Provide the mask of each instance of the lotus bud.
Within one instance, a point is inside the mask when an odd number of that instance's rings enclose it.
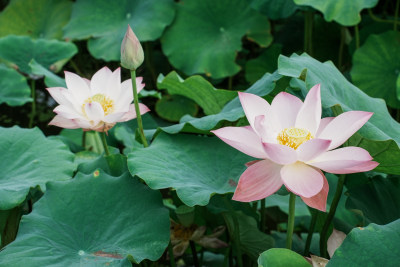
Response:
[[[140,42],[134,33],[129,25],[121,45],[121,65],[125,68],[131,70],[135,70],[143,63],[144,57],[144,53],[141,45]]]

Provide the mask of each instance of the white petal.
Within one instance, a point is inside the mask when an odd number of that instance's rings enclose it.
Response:
[[[107,85],[109,78],[112,74],[111,70],[107,67],[103,67],[103,68],[96,72],[93,76],[90,82],[90,86],[92,91],[92,95],[101,94],[107,94]]]
[[[96,125],[97,123],[97,122],[102,120],[104,117],[104,111],[102,107],[99,103],[95,102],[90,102],[92,103],[86,103],[84,108],[87,116],[89,119],[90,120],[95,122]]]

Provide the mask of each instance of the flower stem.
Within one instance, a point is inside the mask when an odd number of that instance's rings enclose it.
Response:
[[[233,224],[234,228],[232,230],[234,237],[234,243],[235,249],[237,256],[237,262],[239,267],[243,267],[242,255],[240,247],[240,233],[239,222],[236,214],[231,204],[227,198],[225,196],[224,200],[233,221]]]
[[[327,216],[321,231],[320,238],[320,253],[321,257],[323,257],[327,258],[327,236],[329,228],[330,225],[333,219],[339,202],[342,194],[345,178],[347,176],[343,175],[339,175],[338,183],[337,185],[335,194],[330,207],[329,212]]]
[[[312,239],[313,233],[314,233],[317,220],[318,216],[318,211],[311,209],[311,213],[312,217],[311,220],[308,235],[306,241],[306,243],[304,253],[303,255],[307,257],[308,257],[310,247]]]
[[[173,250],[171,242],[170,242],[168,246],[168,250],[170,261],[170,267],[176,267],[175,259],[174,257]]]
[[[32,128],[33,126],[34,119],[36,115],[36,99],[35,84],[35,80],[32,80],[31,83],[31,93],[32,101],[31,112],[29,122],[29,128]]]
[[[199,267],[199,263],[198,259],[195,245],[194,241],[191,240],[189,241],[193,257],[193,263],[195,267]]]
[[[265,230],[265,198],[260,200],[260,204],[261,208],[260,213],[261,220],[260,221],[260,229],[263,233]]]
[[[341,34],[339,50],[338,61],[338,67],[340,71],[342,69],[343,61],[343,54],[345,42],[346,34],[346,28],[342,26],[341,29]]]
[[[292,245],[292,238],[294,227],[295,209],[295,205],[296,195],[292,193],[290,193],[289,204],[289,212],[287,229],[286,248],[289,249],[291,249]]]
[[[359,29],[358,24],[354,26],[355,36],[356,49],[358,49],[360,46],[360,42]]]
[[[144,147],[148,147],[148,144],[144,134],[143,128],[142,119],[140,112],[139,106],[137,89],[136,84],[136,72],[135,70],[131,70],[131,74],[133,91],[134,100],[135,110],[137,116],[137,120],[139,131],[140,136]]]
[[[384,23],[388,23],[393,24],[391,23],[399,24],[400,22],[400,21],[393,20],[389,20],[380,18],[373,14],[372,10],[370,9],[368,9],[369,16],[375,21]]]
[[[395,11],[394,22],[394,31],[397,31],[397,21],[399,13],[400,0],[397,0],[396,3]]]
[[[109,156],[110,154],[107,143],[105,134],[106,133],[102,132],[100,133],[103,146],[106,156]]]
[[[313,19],[313,15],[314,15],[312,10],[309,10],[305,12],[305,16],[304,33],[304,51],[311,56],[312,56],[312,39]]]

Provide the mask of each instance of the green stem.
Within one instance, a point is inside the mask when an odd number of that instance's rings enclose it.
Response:
[[[310,247],[312,239],[313,233],[314,233],[317,220],[318,216],[318,211],[314,209],[311,209],[312,218],[311,219],[309,230],[306,242],[304,253],[303,255],[307,257],[308,257]]]
[[[35,84],[35,80],[32,79],[31,84],[31,91],[32,101],[31,112],[29,122],[29,128],[32,128],[33,126],[34,119],[36,115],[36,99]]]
[[[199,263],[197,255],[197,253],[194,241],[190,240],[189,242],[192,253],[193,259],[193,263],[195,267],[199,267]]]
[[[289,249],[291,249],[292,245],[292,238],[294,227],[295,209],[295,205],[296,195],[292,193],[290,193],[289,204],[289,212],[287,229],[286,248]]]
[[[84,77],[83,73],[82,72],[73,60],[70,60],[69,62],[71,66],[74,70],[76,73],[77,74],[82,77]]]
[[[261,219],[260,222],[260,229],[263,233],[265,230],[265,198],[263,199],[261,199],[260,202],[261,207],[260,212]]]
[[[343,62],[343,55],[345,40],[345,27],[341,27],[341,36],[339,50],[338,62],[338,66],[339,70],[341,70]]]
[[[240,233],[239,222],[236,214],[231,204],[227,198],[225,197],[224,199],[225,203],[228,208],[233,221],[234,229],[232,229],[232,230],[234,237],[234,245],[237,256],[237,262],[239,267],[243,267],[242,255],[240,247]]]
[[[233,76],[230,76],[228,79],[228,90],[232,90]]]
[[[109,156],[110,154],[107,143],[105,134],[106,133],[102,132],[100,133],[103,146],[106,156]]]
[[[176,265],[174,257],[173,250],[171,242],[170,242],[168,246],[168,250],[170,261],[170,267],[176,267]]]
[[[355,36],[356,49],[358,49],[360,46],[360,42],[359,29],[358,24],[354,26]]]
[[[368,9],[369,16],[375,21],[385,23],[395,24],[399,24],[400,22],[400,21],[392,20],[390,20],[382,19],[378,17],[373,14],[371,9]]]
[[[230,251],[230,247],[229,245],[226,249],[224,256],[224,258],[223,267],[227,267],[229,264],[229,260],[228,262],[229,258]]]
[[[304,28],[305,26],[304,33],[305,31],[304,42],[304,51],[311,56],[312,56],[313,52],[312,51],[312,38],[313,20],[313,15],[314,15],[312,10],[309,10],[305,12],[305,21]]]
[[[394,31],[397,31],[397,21],[399,12],[400,0],[397,0],[396,3],[395,13],[394,22]]]
[[[339,177],[337,185],[335,194],[331,204],[330,209],[323,226],[321,231],[320,238],[320,255],[325,258],[327,258],[327,237],[328,231],[333,219],[339,202],[342,195],[343,188],[346,176],[342,174],[343,175],[339,175]]]
[[[139,106],[137,89],[136,84],[136,72],[135,70],[131,70],[131,75],[133,91],[134,101],[135,109],[137,117],[137,120],[139,131],[140,136],[144,147],[148,147],[148,144],[144,134],[143,128],[142,119],[140,112]]]

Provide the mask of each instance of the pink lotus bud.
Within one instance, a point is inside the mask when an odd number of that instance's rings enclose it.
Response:
[[[125,68],[132,70],[136,70],[143,62],[144,58],[144,55],[142,47],[139,40],[138,39],[134,33],[129,25],[121,45],[121,65]]]

